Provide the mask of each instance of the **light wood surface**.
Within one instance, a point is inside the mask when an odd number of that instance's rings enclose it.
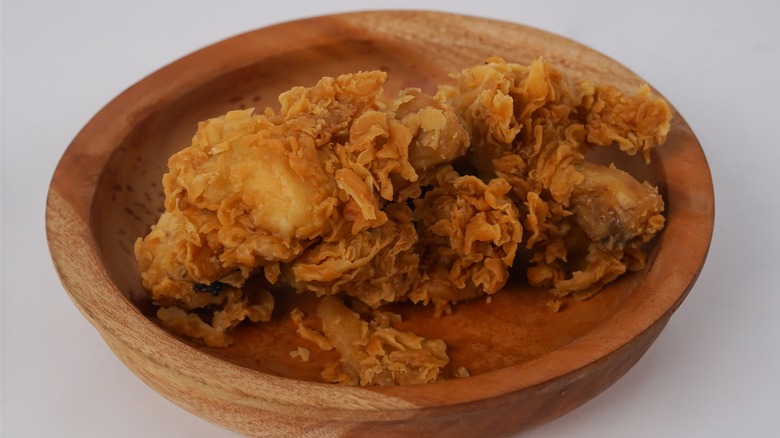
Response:
[[[151,387],[182,407],[217,424],[251,436],[403,436],[411,433],[450,436],[504,436],[550,421],[586,402],[620,378],[646,351],[690,289],[704,261],[712,233],[714,211],[712,185],[706,160],[694,134],[676,110],[668,142],[657,150],[651,167],[606,151],[596,159],[616,162],[636,175],[659,185],[667,203],[667,227],[655,243],[647,270],[624,277],[587,302],[569,302],[564,311],[555,314],[546,308],[547,294],[516,280],[492,298],[459,305],[453,314],[436,320],[430,308],[399,305],[393,309],[404,315],[403,328],[447,341],[452,361],[445,374],[465,365],[473,377],[414,386],[385,388],[342,387],[318,382],[319,368],[331,357],[297,337],[284,309],[313,306],[305,295],[282,298],[270,324],[240,326],[235,345],[225,349],[204,348],[172,335],[153,323],[132,256],[132,242],[147,231],[162,209],[161,179],[168,156],[188,145],[198,121],[238,107],[276,107],[276,95],[292,86],[312,84],[322,76],[378,68],[389,71],[388,94],[412,85],[430,91],[448,79],[447,73],[498,54],[513,62],[527,63],[540,55],[569,76],[616,84],[629,92],[643,81],[620,64],[575,42],[523,26],[470,17],[424,12],[370,12],[314,18],[261,29],[215,44],[171,64],[129,88],[97,114],[70,145],[53,176],[47,206],[47,234],[52,255],[62,281],[72,300],[121,360]],[[315,353],[307,364],[287,354],[300,344]]]

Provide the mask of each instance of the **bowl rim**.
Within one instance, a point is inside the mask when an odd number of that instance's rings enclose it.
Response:
[[[645,333],[658,332],[689,293],[707,256],[714,225],[714,195],[709,168],[699,143],[680,114],[674,109],[673,130],[690,132],[691,146],[664,160],[667,152],[660,148],[658,161],[665,176],[670,215],[698,218],[683,227],[671,219],[658,239],[658,254],[639,285],[620,309],[597,327],[568,344],[531,361],[463,379],[441,381],[423,385],[361,388],[289,379],[238,366],[191,348],[141,314],[118,288],[101,262],[100,248],[92,232],[91,212],[94,193],[103,169],[115,147],[136,124],[195,87],[206,83],[226,68],[238,69],[259,61],[251,43],[268,39],[280,26],[295,26],[304,30],[287,44],[265,49],[266,57],[304,47],[317,37],[319,43],[334,36],[324,34],[323,22],[383,16],[421,16],[441,20],[450,17],[491,23],[528,33],[543,33],[567,44],[581,46],[628,71],[625,67],[602,54],[569,39],[519,24],[439,12],[403,11],[369,11],[313,17],[273,25],[233,36],[180,58],[135,83],[101,109],[76,136],[63,155],[51,180],[46,209],[46,229],[51,255],[61,281],[76,306],[114,347],[124,345],[140,357],[155,358],[162,354],[177,362],[197,361],[208,365],[213,373],[230,377],[224,381],[245,381],[242,388],[222,388],[204,380],[197,374],[182,370],[179,377],[219,398],[223,392],[245,405],[293,415],[300,412],[302,402],[309,408],[308,415],[320,418],[352,418],[356,410],[369,418],[382,411],[382,419],[400,419],[423,410],[434,416],[440,407],[484,408],[526,391],[580,378],[582,371],[595,366]],[[222,48],[227,44],[246,47],[225,53]],[[454,391],[468,381],[469,391]],[[88,285],[81,281],[85,276],[94,280]],[[673,248],[686,247],[685,255]],[[300,392],[305,391],[308,399],[301,400]],[[650,291],[650,285],[662,286]],[[316,21],[319,26],[307,26]]]

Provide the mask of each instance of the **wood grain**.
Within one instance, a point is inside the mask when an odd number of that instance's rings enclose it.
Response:
[[[640,177],[659,184],[667,204],[667,228],[656,241],[648,268],[618,281],[588,302],[571,302],[561,314],[547,311],[545,293],[514,281],[488,304],[484,299],[460,305],[453,314],[436,320],[429,308],[398,305],[394,309],[404,315],[404,328],[447,341],[452,362],[445,374],[462,365],[472,371],[472,376],[424,385],[384,388],[352,388],[318,383],[319,368],[329,357],[296,336],[284,309],[312,306],[305,296],[281,295],[274,319],[268,325],[239,327],[236,344],[228,349],[208,349],[175,337],[153,323],[131,252],[133,241],[148,230],[162,209],[161,179],[168,156],[187,145],[198,121],[235,108],[276,106],[276,95],[292,86],[312,84],[322,76],[379,68],[389,72],[388,94],[412,85],[431,92],[437,84],[448,81],[447,73],[498,54],[513,62],[528,63],[541,55],[568,76],[612,83],[629,91],[644,81],[618,63],[576,42],[516,24],[431,12],[368,12],[320,17],[277,25],[230,38],[172,63],[129,88],[99,112],[70,144],[53,177],[47,204],[47,234],[52,256],[63,285],[80,311],[95,326],[118,357],[148,385],[183,408],[227,428],[252,436],[436,436],[505,436],[550,421],[585,403],[620,378],[646,351],[690,290],[705,260],[713,229],[714,205],[711,179],[704,154],[694,134],[676,110],[667,144],[657,150],[651,168],[609,151],[601,160],[617,160]],[[315,355],[310,363],[292,359],[287,353],[298,345],[307,346]]]

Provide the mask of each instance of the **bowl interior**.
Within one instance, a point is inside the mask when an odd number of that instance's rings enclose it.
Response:
[[[481,61],[491,53],[476,53],[450,61],[446,57],[434,60],[415,46],[366,37],[313,46],[275,55],[220,75],[178,96],[134,125],[110,157],[97,185],[91,212],[91,226],[107,271],[119,289],[149,318],[154,320],[154,312],[141,285],[133,252],[134,241],[147,233],[163,209],[162,177],[169,156],[189,145],[198,121],[220,115],[231,109],[253,107],[260,111],[268,106],[278,108],[277,95],[295,85],[311,85],[321,77],[369,69],[381,69],[388,72],[387,96],[411,85],[433,93],[437,84],[449,81],[447,73]],[[560,347],[588,333],[615,313],[643,280],[646,271],[626,275],[587,301],[566,300],[562,312],[553,312],[545,305],[551,297],[546,291],[528,286],[523,275],[525,264],[522,255],[508,286],[489,300],[483,298],[457,305],[452,314],[435,318],[432,307],[397,304],[388,307],[404,317],[398,328],[412,331],[426,337],[443,339],[447,344],[451,360],[443,375],[448,378],[461,366],[474,375],[528,362]],[[295,379],[319,381],[323,364],[337,359],[336,353],[320,351],[316,345],[297,336],[288,312],[296,306],[311,314],[317,302],[310,296],[277,287],[274,292],[277,303],[272,322],[259,324],[243,324],[234,331],[235,343],[227,348],[210,348],[180,340],[210,355],[247,368]],[[656,164],[646,167],[639,157],[627,157],[612,148],[593,150],[591,160],[605,163],[614,162],[640,179],[656,184],[665,192],[663,167]],[[288,355],[299,346],[307,347],[312,353],[311,361],[305,362]],[[535,54],[505,54],[512,62],[529,63]],[[595,82],[609,79],[597,73],[589,78]],[[656,254],[652,245],[649,267]]]

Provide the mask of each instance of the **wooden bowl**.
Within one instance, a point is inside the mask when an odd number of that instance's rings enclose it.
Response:
[[[394,308],[405,316],[403,328],[446,340],[452,362],[445,374],[465,365],[473,376],[422,385],[368,388],[340,386],[318,382],[320,366],[329,358],[311,345],[312,361],[305,363],[287,353],[306,342],[298,337],[286,313],[293,305],[305,308],[313,303],[304,294],[281,297],[273,320],[269,324],[239,326],[234,346],[223,349],[204,348],[171,334],[156,324],[144,297],[131,248],[135,239],[146,233],[163,208],[161,181],[169,155],[188,145],[198,121],[236,108],[276,106],[276,95],[294,85],[310,85],[322,76],[378,68],[389,71],[388,93],[413,85],[432,92],[437,84],[448,81],[448,73],[498,54],[513,62],[527,63],[540,56],[568,75],[633,90],[642,80],[620,64],[576,42],[516,24],[431,12],[365,12],[306,19],[257,30],[212,45],[177,61],[136,83],[100,111],[84,128],[68,148],[54,174],[47,203],[47,229],[49,245],[62,282],[77,307],[98,330],[118,357],[148,385],[186,410],[225,427],[251,436],[404,436],[411,434],[458,436],[504,436],[550,421],[586,402],[620,378],[649,347],[690,290],[705,260],[713,227],[713,192],[708,166],[697,139],[676,110],[667,143],[656,150],[651,167],[608,150],[595,160],[615,160],[639,177],[658,183],[667,203],[667,227],[654,242],[648,269],[622,278],[588,301],[568,303],[559,314],[546,309],[547,293],[514,280],[489,303],[483,299],[459,305],[452,315],[434,319],[431,308],[401,305]]]

